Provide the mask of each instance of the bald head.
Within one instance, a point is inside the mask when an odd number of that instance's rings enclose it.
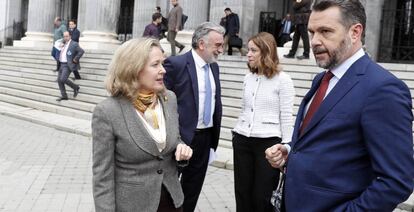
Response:
[[[69,32],[67,31],[66,30],[63,34],[63,36],[65,43],[68,42],[71,38],[71,36]]]

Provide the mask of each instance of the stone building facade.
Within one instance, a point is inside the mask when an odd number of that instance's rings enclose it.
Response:
[[[51,43],[53,27],[53,20],[55,16],[60,16],[65,20],[78,19],[78,27],[82,33],[80,42],[85,49],[114,49],[126,38],[141,36],[144,28],[151,20],[151,16],[156,6],[160,6],[164,16],[171,7],[169,0],[0,0],[0,42],[11,45],[12,41],[14,46],[50,47]],[[291,10],[292,0],[179,0],[179,4],[183,7],[184,13],[189,16],[185,29],[189,34],[200,22],[211,21],[219,23],[220,19],[224,14],[223,9],[228,7],[239,15],[241,26],[240,33],[244,41],[249,37],[262,30],[266,27],[262,18],[264,13],[269,13],[274,20],[280,22],[284,15]],[[387,10],[398,10],[402,5],[409,15],[407,23],[403,26],[414,34],[414,21],[411,7],[413,0],[393,0],[389,1],[379,0],[362,0],[366,8],[367,17],[366,42],[366,48],[372,57],[376,59],[385,41],[380,39],[383,34],[388,35],[387,40],[394,40],[395,34],[392,28],[383,33],[383,13]],[[392,55],[394,50],[390,50]]]

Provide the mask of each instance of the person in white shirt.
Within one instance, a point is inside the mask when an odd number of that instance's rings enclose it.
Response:
[[[279,180],[279,170],[272,168],[266,159],[264,153],[267,148],[280,142],[287,143],[291,140],[293,128],[293,119],[292,115],[295,92],[290,76],[281,70],[277,53],[276,44],[274,37],[270,33],[262,32],[249,39],[248,46],[248,65],[250,72],[245,77],[244,82],[242,106],[242,110],[235,128],[233,130],[234,172],[236,207],[236,211],[253,211],[257,212],[268,211],[273,211],[270,199],[273,191],[276,187]]]

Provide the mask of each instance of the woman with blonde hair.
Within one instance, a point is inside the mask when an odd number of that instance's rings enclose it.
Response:
[[[236,206],[238,212],[244,211],[248,212],[253,211],[257,212],[274,211],[270,202],[272,191],[276,188],[279,177],[279,171],[271,167],[267,161],[264,153],[267,148],[281,142],[290,142],[293,129],[293,119],[292,115],[293,107],[293,102],[295,94],[292,81],[288,74],[281,70],[277,53],[276,42],[273,36],[265,31],[250,38],[248,42],[248,67],[250,71],[244,78],[242,108],[238,121],[233,131],[234,171]]]
[[[96,211],[182,211],[182,205],[184,197],[178,177],[177,161],[188,160],[192,155],[192,150],[180,140],[178,125],[178,119],[176,98],[172,91],[165,90],[163,82],[165,71],[163,67],[164,56],[157,40],[146,37],[146,39],[133,39],[123,44],[117,49],[109,66],[109,70],[106,82],[106,87],[111,96],[97,105],[93,113],[92,124],[93,148],[93,193]]]

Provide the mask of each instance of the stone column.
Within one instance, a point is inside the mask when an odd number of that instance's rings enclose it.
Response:
[[[28,20],[26,36],[20,41],[14,41],[14,46],[27,47],[36,47],[51,48],[53,41],[53,34],[52,34],[54,27],[53,23],[56,13],[56,6],[57,0],[29,0]]]
[[[146,25],[150,24],[152,21],[152,15],[155,11],[155,7],[158,6],[157,2],[153,0],[150,1],[146,0],[135,0],[134,4],[133,33],[133,38],[137,38],[141,37],[144,31]],[[167,15],[166,11],[162,12],[163,17]],[[161,8],[164,9],[165,11],[165,8]]]
[[[82,33],[83,37],[80,38],[80,45],[85,49],[91,49],[114,50],[120,45],[120,41],[117,40],[117,36],[116,32],[120,11],[120,0],[80,0],[79,7],[83,6],[86,8],[79,8],[79,12],[85,12],[81,15],[83,23],[79,23],[82,27],[83,32]]]
[[[366,50],[373,59],[375,60],[377,59],[379,43],[380,39],[381,21],[382,17],[382,12],[384,1],[385,0],[377,0],[375,1],[366,1],[364,6],[366,11],[367,19],[365,34],[366,35],[365,42]],[[368,38],[366,37],[369,36]]]
[[[209,8],[208,1],[206,0],[178,0],[179,4],[183,9],[183,13],[188,16],[188,20],[185,24],[185,30],[193,30],[200,24],[208,20],[208,12]]]

